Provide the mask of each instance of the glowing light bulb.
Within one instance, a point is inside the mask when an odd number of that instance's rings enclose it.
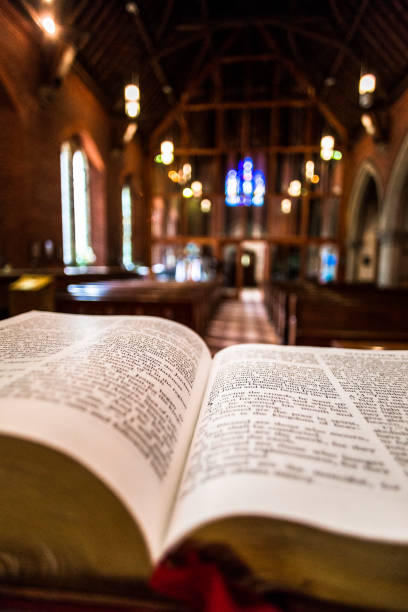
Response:
[[[168,141],[163,141],[161,144],[161,151],[162,155],[167,153],[171,154],[169,153],[173,154],[174,149],[174,145],[172,141],[166,140]]]
[[[194,197],[200,197],[202,193],[202,183],[199,181],[193,181],[191,185],[191,189],[193,193]]]
[[[187,187],[185,188],[184,188],[182,193],[184,198],[191,198],[193,196],[193,192],[191,188]]]
[[[162,163],[166,165],[170,165],[173,162],[174,158],[173,153],[171,152],[165,151],[167,152],[161,153],[161,157]]]
[[[55,36],[57,32],[57,27],[55,22],[52,16],[50,15],[43,15],[40,20],[41,25],[45,32],[51,36]]]
[[[331,160],[333,153],[333,149],[323,148],[322,150],[321,148],[320,154],[321,158],[325,161],[327,161]]]
[[[334,147],[334,137],[330,135],[326,135],[321,138],[321,141],[320,145],[322,149],[333,149]]]
[[[125,100],[130,101],[139,101],[140,97],[140,91],[138,86],[134,84],[127,84],[124,91]]]
[[[169,171],[168,175],[170,179],[171,180],[176,183],[180,182],[179,181],[179,176],[178,172],[177,172],[173,170]]]
[[[318,184],[320,180],[320,179],[319,175],[315,174],[314,174],[311,180],[312,183],[314,184]]]
[[[286,198],[281,201],[281,211],[285,214],[289,214],[291,211],[291,207],[292,205],[291,200]]]
[[[342,155],[341,151],[337,150],[334,150],[332,156],[333,159],[338,161],[342,159]]]
[[[301,195],[301,182],[298,180],[292,180],[289,185],[288,191],[289,195],[294,196],[292,197],[297,197]]]
[[[140,112],[140,106],[139,102],[135,101],[127,101],[125,104],[125,111],[128,116],[132,118],[134,118],[138,116]]]
[[[203,199],[200,204],[201,211],[204,213],[209,213],[211,209],[212,204],[210,200],[208,199]]]
[[[375,91],[376,87],[376,76],[370,73],[367,73],[362,75],[359,81],[359,95],[363,95],[367,93],[372,93]]]
[[[186,179],[184,180],[188,180],[191,178],[192,168],[190,164],[189,163],[185,163],[183,166],[182,171],[183,177]]]
[[[314,174],[314,162],[311,160],[310,160],[306,162],[305,167],[305,176],[308,180],[312,180],[312,178]]]

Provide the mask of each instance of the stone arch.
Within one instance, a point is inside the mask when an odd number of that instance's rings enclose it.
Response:
[[[408,131],[403,140],[392,168],[385,195],[383,213],[381,220],[380,234],[381,250],[379,266],[379,284],[386,286],[396,286],[402,284],[408,284]]]
[[[347,235],[347,254],[346,277],[347,281],[376,281],[378,252],[377,243],[377,234],[382,213],[383,187],[379,171],[370,160],[366,160],[360,168],[355,178],[349,201],[349,213]]]

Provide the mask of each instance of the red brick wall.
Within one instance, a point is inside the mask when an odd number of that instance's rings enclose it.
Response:
[[[375,143],[371,137],[367,135],[363,136],[352,149],[348,156],[348,171],[346,175],[344,188],[347,200],[351,191],[354,179],[358,171],[365,160],[370,160],[377,169],[381,178],[383,186],[385,192],[395,160],[404,139],[408,131],[408,89],[394,104],[390,111],[390,123],[389,140],[386,144],[382,144]]]
[[[61,143],[75,134],[80,135],[92,167],[91,174],[92,206],[92,244],[99,264],[117,263],[120,256],[120,190],[118,178],[125,174],[134,172],[133,164],[140,164],[140,153],[126,161],[122,152],[118,159],[115,155],[116,144],[113,137],[112,118],[82,80],[72,71],[55,91],[48,104],[42,104],[38,93],[44,74],[44,47],[40,35],[37,40],[23,20],[6,1],[0,8],[0,131],[0,258],[4,258],[16,268],[30,265],[30,250],[32,243],[52,239],[56,247],[57,258],[49,263],[43,258],[38,264],[62,263],[62,229],[59,156]]]

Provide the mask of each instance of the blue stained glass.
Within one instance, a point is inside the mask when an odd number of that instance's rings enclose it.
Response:
[[[254,173],[254,183],[255,187],[254,188],[252,200],[252,204],[256,206],[262,206],[264,202],[265,190],[266,192],[265,183],[265,178],[264,173],[260,170],[256,170]]]
[[[226,204],[232,206],[236,206],[239,202],[239,181],[237,171],[232,169],[228,171],[226,178],[225,185],[225,191],[226,199],[225,197]]]
[[[253,161],[251,157],[246,157],[238,163],[238,170],[232,169],[227,172],[225,184],[225,201],[227,205],[232,206],[243,205],[248,206],[252,205],[257,206],[262,206],[264,202],[265,190],[265,178],[264,173],[260,170],[254,170]]]

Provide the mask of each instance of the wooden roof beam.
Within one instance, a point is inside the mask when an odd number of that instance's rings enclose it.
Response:
[[[134,21],[139,34],[148,53],[148,60],[165,96],[166,96],[170,105],[174,105],[176,101],[172,88],[157,57],[157,51],[153,42],[146,28],[140,15],[139,8],[135,2],[129,2],[127,5],[127,9]]]
[[[345,43],[348,49],[358,29],[362,20],[367,9],[369,4],[369,0],[363,0],[360,5],[359,9],[353,21],[346,34],[345,39]],[[328,73],[327,77],[334,77],[337,73],[344,59],[346,52],[344,49],[340,49]],[[334,11],[335,0],[332,0],[331,4]]]
[[[171,14],[173,10],[174,4],[174,0],[167,0],[164,8],[161,21],[156,31],[156,41],[159,41],[165,31],[170,19]]]
[[[348,141],[348,133],[346,128],[340,120],[329,107],[316,93],[316,89],[305,73],[291,60],[284,54],[280,52],[273,38],[264,25],[260,25],[259,28],[261,34],[268,46],[279,54],[279,58],[282,63],[288,70],[299,84],[305,89],[308,96],[314,101],[321,112],[331,126],[335,129],[338,134],[342,144],[346,145]]]
[[[165,130],[166,130],[182,111],[185,104],[194,92],[201,84],[213,71],[215,66],[219,63],[220,59],[234,42],[239,34],[239,30],[235,29],[229,36],[222,46],[219,52],[213,59],[213,60],[207,63],[203,70],[198,73],[194,72],[183,92],[179,100],[156,127],[152,132],[149,139],[150,147],[154,146],[156,138]]]
[[[182,108],[187,112],[199,112],[211,110],[229,110],[252,109],[270,108],[289,107],[303,108],[312,106],[316,103],[309,98],[301,98],[297,99],[291,98],[286,99],[245,101],[229,101],[225,102],[219,101],[215,101],[200,103],[186,103]]]
[[[317,40],[326,44],[332,46],[342,49],[348,54],[355,58],[357,57],[352,50],[339,39],[334,36],[330,36],[310,29],[310,27],[306,28],[296,24],[292,21],[287,21],[271,17],[253,18],[248,17],[244,19],[240,18],[235,19],[215,20],[210,21],[208,25],[213,29],[229,29],[249,27],[271,26],[291,32],[300,34],[305,37]],[[184,32],[202,30],[205,28],[205,24],[198,22],[182,23],[175,26],[176,30]]]
[[[264,53],[254,54],[248,53],[246,54],[239,54],[230,56],[226,56],[220,59],[220,64],[228,64],[250,62],[266,62],[273,61],[277,58],[275,53]]]

